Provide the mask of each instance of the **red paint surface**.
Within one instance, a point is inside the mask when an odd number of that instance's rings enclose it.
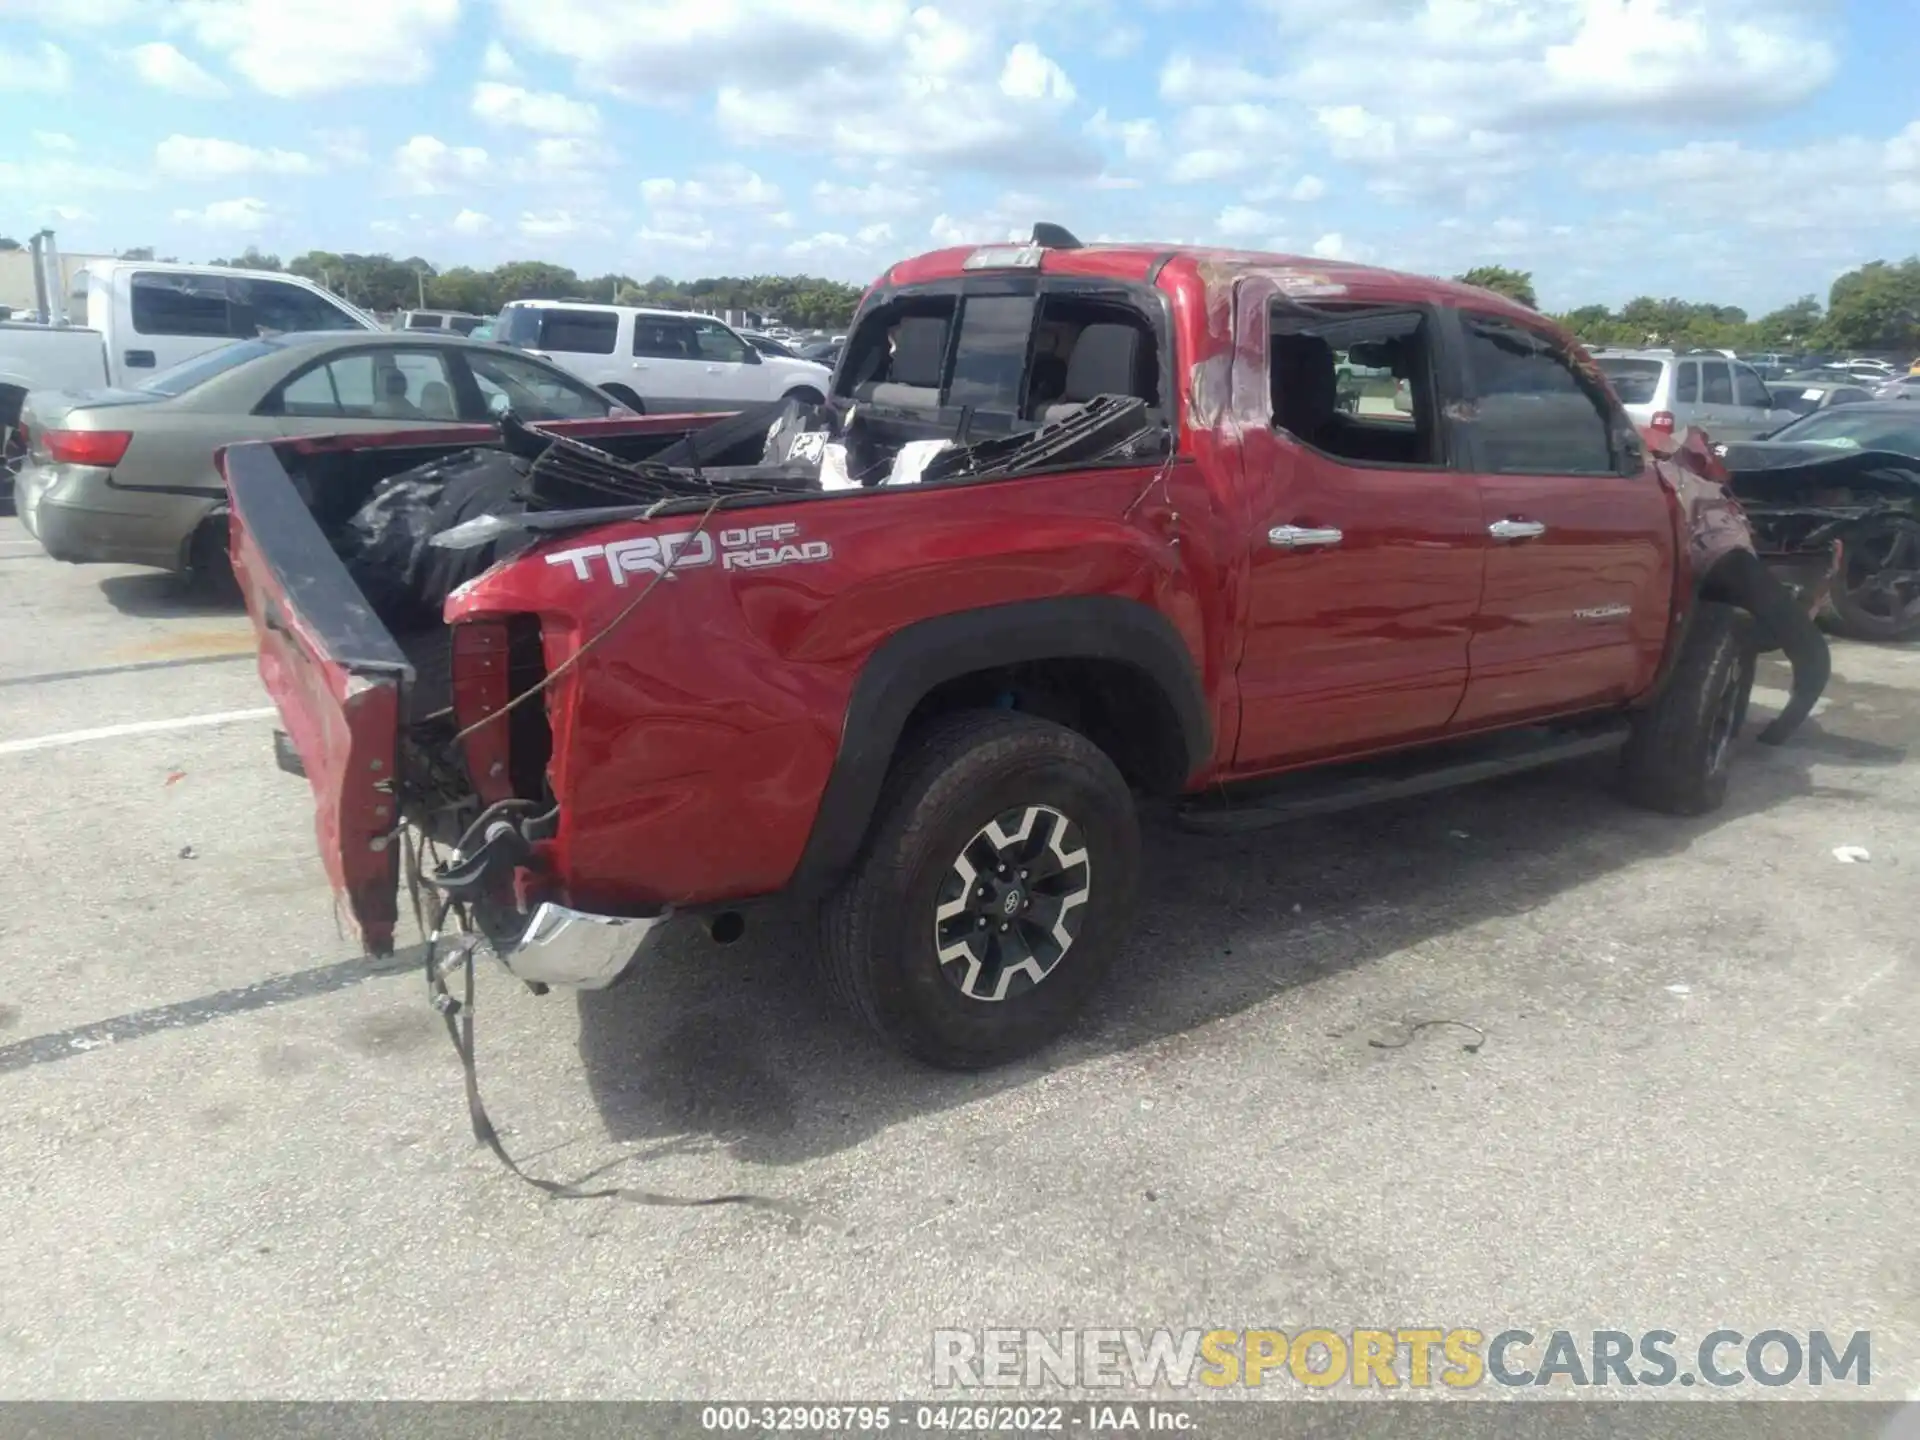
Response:
[[[1331,263],[1184,251],[1158,277],[1174,313],[1179,457],[1156,485],[1156,467],[1057,474],[964,487],[859,492],[715,515],[712,563],[686,564],[626,614],[652,576],[640,571],[615,584],[599,556],[583,580],[560,553],[692,529],[698,517],[617,524],[555,538],[462,588],[445,612],[456,626],[530,613],[541,617],[549,672],[569,664],[588,637],[619,627],[555,681],[544,698],[555,740],[550,772],[563,820],[544,852],[562,897],[591,911],[739,898],[781,890],[801,857],[838,750],[849,696],[874,647],[906,625],[945,614],[1056,596],[1117,595],[1154,607],[1183,636],[1211,706],[1216,747],[1194,786],[1627,700],[1652,684],[1695,575],[1728,547],[1752,545],[1743,516],[1695,456],[1652,458],[1641,476],[1558,480],[1346,467],[1272,429],[1265,384],[1265,298],[1287,283],[1341,284],[1356,298],[1503,306],[1475,290]],[[341,698],[288,671],[274,692],[316,774],[324,853],[340,884],[330,798],[363,741],[342,731]],[[791,543],[826,542],[831,557],[764,570],[724,568],[726,530],[791,524]],[[1146,248],[1047,253],[1045,271],[1142,280],[1162,251]],[[1278,552],[1266,537],[1279,524],[1337,526],[1347,538],[1334,552]],[[1506,514],[1547,522],[1550,543],[1497,548],[1485,525]],[[897,285],[958,275],[966,250],[902,261],[888,276]],[[1576,622],[1572,611],[1622,604],[1632,613],[1613,622]],[[649,417],[580,429],[685,428],[686,420]],[[461,704],[498,703],[493,683],[475,680]],[[357,436],[301,443],[301,449],[361,447]],[[469,741],[469,756],[492,762],[497,746]],[[355,702],[367,720],[385,698]],[[386,443],[431,442],[418,431]]]

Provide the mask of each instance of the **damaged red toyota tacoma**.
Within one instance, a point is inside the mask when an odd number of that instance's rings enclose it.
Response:
[[[1793,699],[1761,738],[1778,743],[1809,713],[1828,677],[1826,644],[1807,616],[1835,560],[1831,547],[1763,557],[1697,437],[1651,452],[1584,351],[1540,315],[1480,289],[1352,265],[1183,247],[1085,245],[1045,225],[1030,244],[944,250],[894,265],[865,295],[825,405],[547,427],[237,445],[225,453],[236,572],[259,636],[261,674],[284,719],[281,762],[311,781],[322,857],[371,950],[393,948],[403,877],[533,986],[600,987],[631,971],[668,914],[699,915],[724,934],[766,897],[799,897],[819,918],[819,957],[849,1006],[892,1043],[941,1066],[984,1066],[1031,1051],[1068,1027],[1124,941],[1141,876],[1138,801],[1159,799],[1191,827],[1241,828],[1612,750],[1632,802],[1684,816],[1720,805],[1760,652],[1782,648],[1794,667]]]

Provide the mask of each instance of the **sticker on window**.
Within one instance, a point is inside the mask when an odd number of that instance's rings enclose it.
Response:
[[[1821,398],[1822,392],[1816,389],[1809,389],[1802,392],[1802,400],[1816,401]]]

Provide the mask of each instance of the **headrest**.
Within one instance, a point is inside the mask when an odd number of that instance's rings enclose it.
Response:
[[[1101,322],[1084,326],[1069,357],[1064,399],[1075,402],[1087,401],[1101,395],[1137,395],[1140,332],[1132,326],[1119,323]]]
[[[894,333],[894,351],[887,379],[896,384],[923,387],[938,387],[941,382],[948,327],[947,319],[934,316],[911,316],[901,320]]]

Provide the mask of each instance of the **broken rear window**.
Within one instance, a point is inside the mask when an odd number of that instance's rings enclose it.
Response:
[[[1037,300],[1030,296],[968,296],[964,303],[951,380],[946,396],[947,404],[1015,415],[1019,411]]]

